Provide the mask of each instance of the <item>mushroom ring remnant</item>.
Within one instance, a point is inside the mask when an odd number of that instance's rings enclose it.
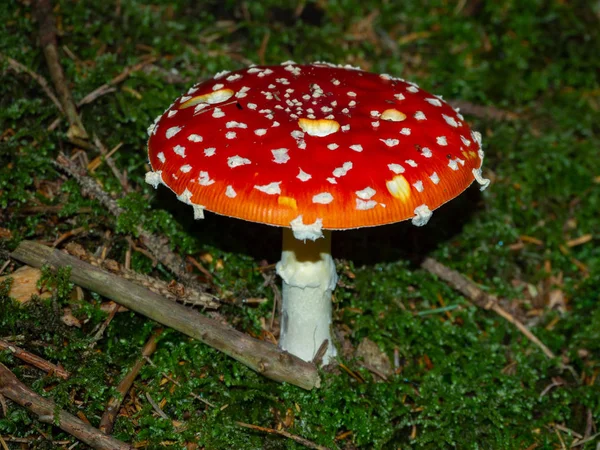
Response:
[[[149,159],[153,170],[146,175],[146,181],[154,186],[165,184],[184,202],[193,206],[195,218],[203,218],[204,209],[220,214],[266,224],[284,227],[284,249],[277,270],[284,283],[280,347],[306,360],[311,360],[325,339],[330,341],[324,362],[336,354],[330,334],[331,316],[331,294],[337,279],[330,251],[330,234],[323,231],[381,225],[409,219],[417,226],[425,225],[435,209],[460,194],[475,180],[484,188],[490,183],[481,174],[483,155],[480,134],[472,131],[458,112],[438,97],[422,90],[415,84],[392,76],[369,73],[353,67],[319,63],[304,65],[287,62],[279,66],[254,66],[234,72],[221,72],[212,79],[193,86],[149,127]]]

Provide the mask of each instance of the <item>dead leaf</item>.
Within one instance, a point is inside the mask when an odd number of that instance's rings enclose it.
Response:
[[[52,295],[44,288],[38,289],[37,284],[42,275],[41,270],[27,266],[23,266],[11,274],[1,277],[0,276],[0,281],[4,281],[8,278],[12,278],[12,284],[8,295],[10,296],[19,302],[24,304],[30,300],[33,295],[36,295],[42,298],[48,298]]]
[[[366,365],[380,372],[386,376],[390,376],[392,373],[392,368],[390,360],[386,353],[380,350],[377,344],[368,338],[364,338],[357,348],[355,356],[362,359]]]

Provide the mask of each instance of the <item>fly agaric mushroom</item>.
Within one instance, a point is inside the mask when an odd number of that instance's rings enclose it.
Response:
[[[471,131],[461,115],[441,99],[422,90],[415,84],[392,76],[369,73],[353,67],[319,63],[304,65],[287,62],[279,66],[254,66],[231,73],[222,71],[212,79],[193,86],[149,127],[149,159],[153,171],[146,173],[146,181],[155,187],[162,183],[172,190],[180,200],[193,207],[195,219],[203,218],[203,210],[256,222],[283,227],[283,252],[276,269],[283,280],[283,301],[279,347],[307,361],[311,361],[325,340],[329,343],[322,361],[327,364],[336,353],[331,337],[332,312],[331,295],[338,279],[331,253],[331,230],[376,226],[411,219],[415,226],[425,226],[435,209],[460,194],[475,180],[485,188],[490,183],[481,174],[483,155],[480,133]]]

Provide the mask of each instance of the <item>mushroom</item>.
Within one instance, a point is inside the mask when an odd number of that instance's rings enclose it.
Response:
[[[172,190],[180,200],[193,207],[195,219],[203,218],[204,209],[220,214],[266,224],[283,227],[283,252],[276,269],[283,281],[283,301],[279,347],[307,361],[312,360],[324,342],[328,343],[322,362],[327,363],[337,354],[331,338],[332,310],[331,296],[337,281],[334,261],[331,255],[331,231],[381,225],[411,219],[415,226],[425,226],[435,209],[460,194],[475,180],[484,188],[490,183],[481,174],[483,155],[480,133],[471,131],[461,115],[439,97],[423,91],[415,84],[392,76],[369,73],[353,67],[319,63],[304,65],[287,62],[279,66],[254,66],[234,72],[221,72],[212,79],[195,85],[173,103],[149,128],[148,152],[152,171],[146,174],[146,181],[155,187],[162,183]]]

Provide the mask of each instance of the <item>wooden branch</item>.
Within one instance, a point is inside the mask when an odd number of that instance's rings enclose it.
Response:
[[[69,378],[70,374],[62,367],[51,363],[38,356],[20,348],[10,343],[0,339],[0,350],[8,350],[17,358],[51,375],[55,375],[65,380]]]
[[[85,288],[89,289],[149,318],[179,331],[219,350],[274,381],[287,382],[305,389],[311,389],[320,385],[320,381],[316,366],[279,349],[270,343],[258,340],[206,317],[194,310],[172,302],[142,287],[90,265],[62,252],[31,241],[23,241],[10,256],[33,267],[40,267],[47,264],[57,267],[71,266],[71,281]]]
[[[114,423],[122,403],[130,389],[139,372],[145,363],[147,358],[155,352],[157,345],[157,340],[163,330],[158,328],[150,337],[142,349],[141,355],[126,376],[122,379],[117,388],[119,396],[110,398],[107,407],[101,419],[99,429],[106,434],[112,434]]]
[[[164,281],[153,277],[136,272],[125,267],[114,260],[110,259],[101,260],[85,250],[81,245],[71,242],[64,247],[65,251],[81,260],[87,262],[96,267],[102,268],[120,277],[135,283],[148,289],[153,292],[169,299],[175,301],[188,305],[198,306],[204,309],[218,309],[220,306],[220,300],[216,297],[210,294],[198,290],[191,286],[184,286],[174,281],[168,284]]]
[[[15,60],[0,53],[0,58],[4,58],[8,63],[10,68],[17,72],[24,72],[28,74],[31,78],[37,82],[48,97],[54,104],[60,113],[64,113],[63,108],[60,102],[55,95],[45,78],[38,74],[19,62]]]
[[[57,93],[64,112],[67,117],[70,126],[67,135],[71,138],[76,138],[84,140],[88,140],[88,135],[79,116],[61,65],[57,46],[56,27],[56,20],[54,16],[51,0],[35,0],[33,7],[33,13],[38,23],[39,29],[40,43]]]
[[[4,365],[0,363],[0,393],[6,397],[37,415],[40,421],[46,423],[56,425],[66,432],[93,448],[101,450],[133,450],[133,447],[116,439],[106,435],[78,418],[62,410],[57,410],[55,403],[42,397],[31,390],[17,379],[15,375]]]
[[[294,441],[308,448],[319,450],[329,450],[329,448],[324,446],[319,445],[302,437],[292,434],[284,430],[280,430],[249,424],[242,422],[236,422],[237,425],[246,428],[270,434],[274,434],[285,437]]]
[[[556,355],[544,344],[520,321],[499,305],[497,297],[487,293],[481,289],[472,281],[468,279],[458,272],[451,269],[431,258],[426,258],[421,265],[424,269],[440,278],[465,296],[470,302],[483,309],[493,311],[514,325],[524,335],[532,342],[541,349],[544,354],[549,358],[556,358]]]

